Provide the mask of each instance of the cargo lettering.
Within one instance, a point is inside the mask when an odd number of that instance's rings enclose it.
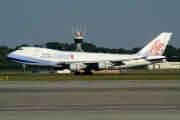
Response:
[[[70,55],[66,54],[54,54],[54,58],[63,59],[70,59]]]

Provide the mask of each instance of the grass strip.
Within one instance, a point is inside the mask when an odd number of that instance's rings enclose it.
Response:
[[[28,71],[24,73],[21,71],[0,71],[0,80],[6,80],[6,76],[8,76],[8,80],[11,81],[60,81],[79,80],[180,80],[180,70],[129,70],[127,71],[122,73],[114,74],[109,74],[101,73],[103,74],[85,75],[80,75],[66,74],[48,73],[44,73],[34,74],[30,72],[32,71]]]
[[[40,76],[36,75],[38,76],[8,76],[8,80],[11,81],[61,81],[78,80],[180,80],[180,75],[102,75],[86,76],[85,75],[83,76],[65,75],[53,76]],[[5,78],[4,76],[0,76],[0,78],[4,78],[3,80],[5,80]]]

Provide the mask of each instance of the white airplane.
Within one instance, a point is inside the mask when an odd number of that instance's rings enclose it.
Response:
[[[58,69],[68,69],[75,73],[73,75],[84,74],[92,75],[94,73],[90,70],[99,70],[110,69],[108,70],[116,69],[120,69],[138,66],[147,65],[161,62],[165,62],[166,60],[165,56],[161,56],[164,52],[168,42],[172,34],[173,33],[162,33],[137,53],[135,54],[130,55],[120,54],[98,53],[89,53],[85,52],[85,53],[78,52],[62,51],[44,48],[32,47],[22,47],[19,49],[7,55],[7,58],[12,61],[20,63],[24,65],[48,66],[50,66],[57,70]],[[80,70],[82,70],[85,72],[80,73]]]

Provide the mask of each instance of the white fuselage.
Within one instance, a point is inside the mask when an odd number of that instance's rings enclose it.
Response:
[[[158,62],[162,62],[162,60],[158,61],[159,60],[153,61],[148,61],[145,59],[141,59],[145,56],[141,55],[126,55],[122,54],[96,53],[89,53],[71,52],[61,51],[43,48],[31,47],[23,47],[7,55],[7,56],[9,59],[19,63],[30,65],[46,66],[59,67],[66,64],[81,63],[90,63],[102,61],[107,61],[111,63],[111,62],[122,61],[123,63],[123,65],[114,66],[109,68],[110,69],[118,69],[137,66],[144,65],[146,65]]]

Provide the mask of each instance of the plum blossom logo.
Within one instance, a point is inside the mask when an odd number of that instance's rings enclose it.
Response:
[[[71,59],[74,59],[74,55],[72,53],[71,55]]]
[[[156,41],[151,45],[150,52],[158,55],[159,54],[164,52],[164,47],[166,46],[162,43],[157,39],[158,40],[154,40]]]

